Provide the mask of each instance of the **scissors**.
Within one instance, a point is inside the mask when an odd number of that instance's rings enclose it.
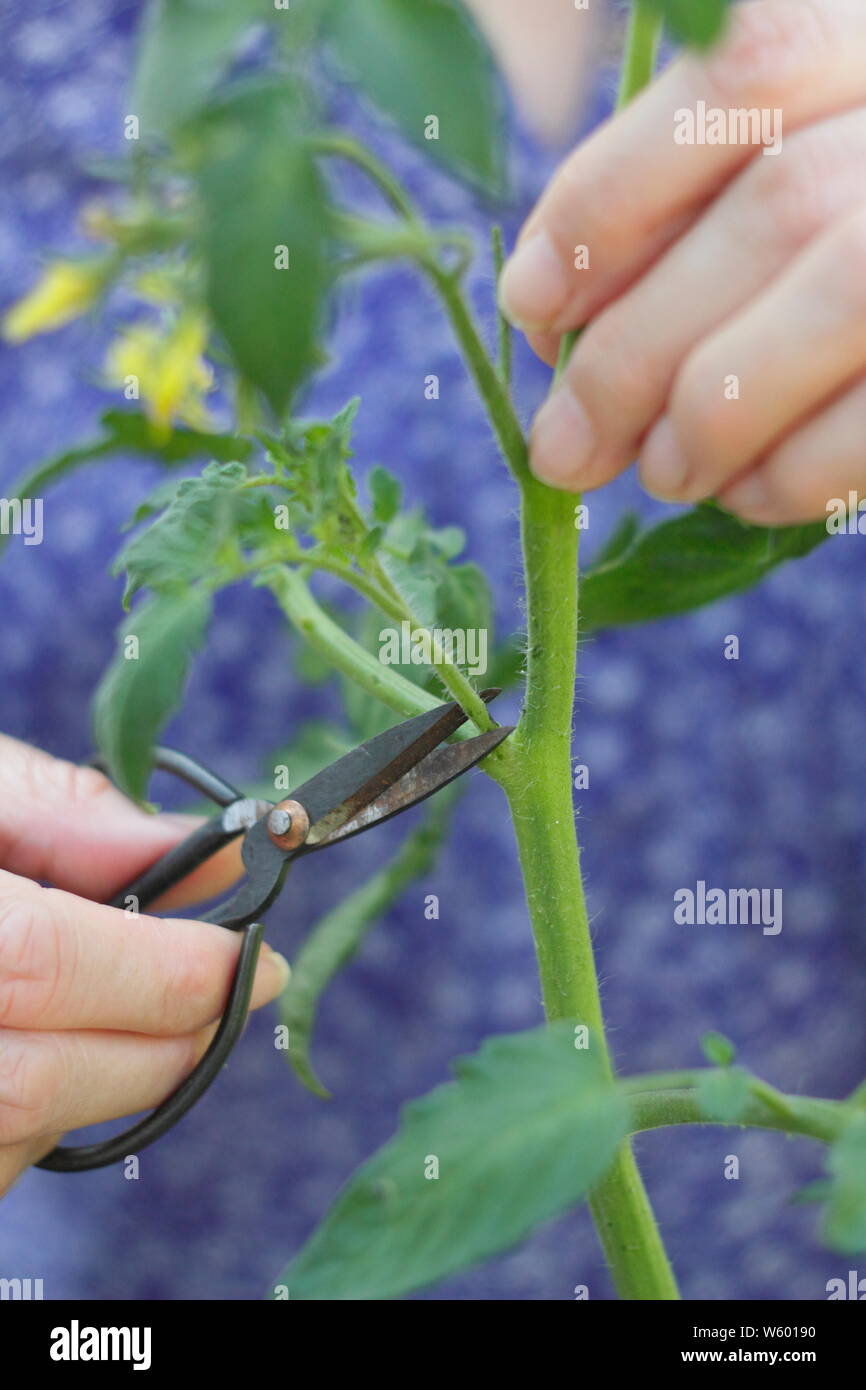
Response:
[[[247,874],[235,894],[199,919],[244,933],[228,1001],[213,1041],[193,1071],[161,1105],[123,1133],[98,1143],[72,1147],[57,1146],[35,1166],[61,1172],[80,1172],[117,1162],[159,1139],[189,1111],[217,1077],[242,1033],[247,1016],[264,928],[259,919],[280,894],[289,866],[299,858],[344,841],[416,805],[476,765],[514,731],[505,725],[459,742],[445,743],[468,719],[460,705],[451,702],[414,717],[374,737],[325,768],[279,803],[250,798],[185,754],[166,748],[155,749],[153,768],[173,773],[223,808],[113,898],[110,906],[143,909],[228,843],[243,834],[242,859]],[[487,703],[501,691],[489,688],[480,695]],[[109,770],[100,758],[93,765]]]

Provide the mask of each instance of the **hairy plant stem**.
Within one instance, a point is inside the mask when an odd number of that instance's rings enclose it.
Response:
[[[657,52],[663,28],[663,18],[660,10],[645,0],[633,0],[630,11],[616,104],[619,110],[650,83],[654,74]]]
[[[490,359],[460,286],[460,270],[446,269],[419,236],[416,250],[411,244],[418,225],[411,204],[394,197],[378,170],[365,164],[407,223],[408,251],[430,278],[441,299],[491,421],[499,446],[522,491],[521,528],[525,566],[528,637],[527,689],[524,711],[516,734],[487,761],[486,769],[503,787],[510,803],[535,941],[545,1008],[548,1019],[572,1019],[590,1025],[610,1078],[614,1075],[605,1038],[571,797],[572,718],[578,629],[578,532],[575,525],[575,497],[546,488],[530,473],[526,440],[510,396],[501,336],[499,369]],[[678,1298],[676,1284],[628,1141],[591,1197],[590,1207],[616,1287],[624,1299],[668,1300]],[[651,77],[660,29],[656,16],[642,0],[635,0],[630,20],[618,105],[631,98]],[[275,589],[290,619],[307,627],[306,635],[321,647],[322,629],[309,613],[310,594],[295,575]],[[405,706],[406,691],[365,667],[360,673],[392,707]],[[338,656],[347,661],[346,636],[338,629],[332,635]],[[566,341],[562,361],[572,344]]]
[[[690,1124],[734,1124],[741,1127],[763,1128],[812,1138],[822,1142],[834,1142],[856,1115],[856,1107],[847,1102],[780,1094],[756,1078],[751,1080],[749,1101],[740,1119],[728,1121],[709,1119],[700,1107],[696,1085],[702,1073],[698,1071],[671,1072],[623,1079],[620,1084],[628,1096],[632,1115],[632,1131],[637,1132],[670,1126]]]
[[[288,621],[307,642],[336,669],[404,718],[430,710],[442,703],[438,697],[410,681],[393,668],[382,663],[359,644],[318,605],[301,571],[288,565],[269,569],[262,580],[272,591]],[[483,719],[485,728],[495,727],[486,706],[459,670],[453,666],[438,669],[441,679],[453,683],[452,695],[472,717],[472,706],[480,706],[472,723],[476,725]],[[489,754],[480,766],[492,774],[510,760],[510,740]],[[470,725],[459,730],[454,738],[470,738],[477,730]],[[471,700],[467,695],[464,684],[471,693]]]
[[[442,298],[464,356],[486,406],[501,449],[520,486],[522,543],[525,569],[528,651],[525,708],[516,734],[484,768],[505,790],[511,810],[535,943],[547,1019],[571,1018],[591,1027],[608,1073],[613,1076],[605,1038],[572,804],[571,745],[578,623],[578,531],[575,525],[576,496],[544,487],[529,471],[526,442],[507,390],[487,353],[456,279],[428,264],[426,268]],[[628,1300],[668,1300],[678,1298],[677,1286],[630,1145],[625,1143],[589,1203],[617,1291]],[[571,349],[572,336],[563,345],[561,363]]]

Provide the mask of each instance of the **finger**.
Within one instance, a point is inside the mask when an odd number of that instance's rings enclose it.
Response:
[[[686,502],[715,495],[767,451],[768,447],[855,378],[866,364],[866,205],[811,245],[764,293],[689,356],[677,379],[666,416],[655,428],[644,445],[640,464],[641,482],[654,495]]]
[[[121,794],[100,771],[67,763],[13,739],[0,735],[0,864],[9,871],[34,879],[50,881],[75,893],[98,900],[108,899],[201,823],[197,818],[149,815]],[[171,902],[175,905],[214,896],[228,887],[240,873],[239,849],[232,845],[197,870]]]
[[[212,1028],[190,1036],[170,1038],[145,1037],[129,1033],[91,1032],[46,1033],[11,1030],[0,1031],[0,1145],[32,1144],[41,1138],[151,1109],[168,1097],[192,1070],[210,1043]]]
[[[590,489],[609,481],[634,460],[642,437],[663,411],[678,371],[692,349],[770,283],[812,239],[865,203],[863,169],[866,164],[866,111],[861,109],[815,124],[787,141],[779,159],[756,159],[639,281],[598,315],[582,334],[556,390],[541,409],[532,430],[532,471],[551,485]],[[578,411],[586,418],[583,430],[574,426]],[[573,400],[560,398],[561,391],[569,392]]]
[[[554,332],[534,332],[530,331],[527,335],[528,341],[534,353],[544,362],[554,368],[558,362],[562,335]]]
[[[672,242],[677,224],[689,218],[756,154],[751,128],[733,134],[744,143],[676,143],[680,113],[697,113],[699,104],[722,113],[767,112],[767,132],[775,141],[783,118],[785,136],[804,124],[851,107],[866,95],[866,8],[857,0],[760,0],[736,7],[726,39],[706,57],[690,55],[678,61],[621,113],[601,127],[562,165],[528,221],[500,282],[500,303],[513,322],[525,329],[564,331],[585,322],[631,282]]]
[[[759,464],[720,495],[722,505],[745,520],[767,527],[821,520],[848,510],[854,492],[855,530],[861,520],[856,504],[866,493],[866,382],[861,381],[801,426],[768,454]]]
[[[43,1030],[96,1028],[155,1034],[186,1034],[218,1018],[225,1005],[240,949],[241,935],[221,927],[193,921],[132,915],[109,907],[88,903],[60,890],[46,889],[0,872],[0,1026]],[[288,966],[281,956],[263,947],[257,970],[251,1008],[257,1008],[275,998],[287,984]]]
[[[27,1169],[36,1163],[55,1147],[61,1136],[42,1136],[38,1139],[18,1144],[0,1147],[0,1199],[4,1196]]]

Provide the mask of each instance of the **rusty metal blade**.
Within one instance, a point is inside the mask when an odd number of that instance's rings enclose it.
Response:
[[[329,832],[326,837],[304,846],[302,854],[332,845],[380,824],[430,796],[477,764],[514,731],[511,726],[503,726],[462,742],[437,748],[409,770],[375,799],[364,806],[352,817]]]
[[[455,701],[398,724],[352,751],[292,792],[292,798],[306,808],[311,827],[305,848],[311,849],[329,841],[339,827],[352,820],[369,804],[387,793],[392,786],[467,721],[468,716]],[[490,690],[482,693],[483,700],[492,700],[500,691]]]

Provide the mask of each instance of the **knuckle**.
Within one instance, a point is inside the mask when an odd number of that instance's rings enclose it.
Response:
[[[0,1033],[0,1145],[16,1144],[34,1138],[45,1131],[62,1081],[63,1068],[58,1066],[57,1044],[50,1034],[40,1036],[5,1030]]]
[[[789,0],[759,0],[755,3],[738,6],[732,16],[729,33],[718,49],[703,60],[703,68],[716,96],[724,103],[736,105],[782,98],[811,72],[831,37],[835,38],[836,26],[828,9],[820,0],[811,0],[807,3],[793,3]]]
[[[688,452],[693,454],[705,469],[712,464],[712,457],[723,451],[731,438],[735,417],[724,393],[724,374],[720,371],[714,355],[699,348],[686,360],[677,378],[671,400],[670,413],[678,434]]]
[[[45,901],[38,896],[32,898],[12,896],[0,899],[0,1025],[23,1027],[38,1025],[39,1019],[55,1000],[62,987],[64,974],[60,926]]]
[[[751,164],[747,177],[765,222],[769,227],[771,240],[786,254],[795,251],[817,231],[824,221],[820,205],[823,180],[816,177],[819,161],[816,143],[802,137],[788,141],[782,156],[773,159],[759,158]]]
[[[784,254],[796,251],[824,229],[834,218],[843,214],[862,197],[862,164],[849,139],[840,139],[834,123],[825,123],[794,132],[787,140],[779,157],[754,159],[743,177],[742,190],[748,203],[759,208],[763,222],[762,233],[768,226],[770,239],[777,243]]]
[[[98,769],[71,763],[62,759],[36,755],[26,747],[18,750],[19,764],[15,769],[17,782],[22,783],[31,800],[40,801],[46,797],[59,798],[66,803],[81,804],[89,802],[113,790],[110,780]]]
[[[80,805],[91,802],[107,794],[112,794],[116,791],[107,776],[99,769],[67,763],[57,762],[58,776],[69,803]]]
[[[614,308],[601,313],[582,337],[575,352],[570,377],[574,391],[589,409],[604,421],[606,432],[627,433],[634,419],[641,416],[650,405],[653,395],[651,374],[645,345],[638,350],[621,312]]]
[[[191,1026],[197,1026],[209,1021],[218,1014],[219,981],[222,975],[217,954],[202,943],[188,942],[174,955],[162,993],[160,1017],[160,1026],[166,1033],[185,1032]]]

